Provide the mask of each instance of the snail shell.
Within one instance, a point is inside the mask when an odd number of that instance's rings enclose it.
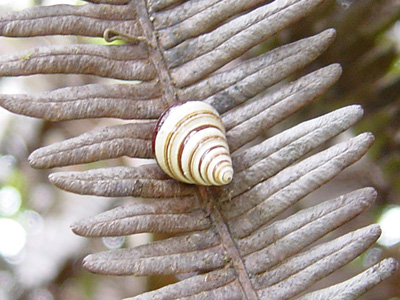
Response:
[[[232,180],[233,172],[232,162],[230,156],[228,144],[225,135],[225,130],[221,119],[218,113],[212,106],[200,101],[189,101],[179,103],[170,107],[162,114],[157,123],[153,136],[153,150],[157,161],[162,170],[171,177],[185,183],[209,186],[213,184],[217,186],[227,184]]]

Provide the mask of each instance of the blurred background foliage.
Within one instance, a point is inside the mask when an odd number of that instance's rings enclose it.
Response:
[[[378,244],[348,266],[329,276],[312,288],[317,289],[348,278],[386,257],[400,258],[400,41],[400,0],[361,1],[347,0],[328,0],[314,13],[243,56],[243,59],[332,27],[337,29],[337,38],[325,54],[304,70],[303,74],[334,62],[340,62],[344,72],[338,83],[321,98],[265,135],[270,135],[283,128],[292,126],[303,119],[310,119],[349,104],[361,104],[366,112],[364,118],[354,129],[355,133],[370,131],[375,135],[376,143],[363,160],[346,170],[333,181],[299,203],[297,209],[308,206],[312,203],[365,186],[373,186],[380,192],[375,207],[333,233],[338,236],[353,229],[378,222],[384,230]],[[31,168],[27,162],[27,156],[36,148],[75,136],[97,126],[105,127],[122,121],[112,119],[72,121],[55,123],[14,115],[0,108],[0,300],[31,299],[37,300],[66,299],[119,299],[167,284],[171,277],[147,278],[97,276],[84,271],[81,266],[81,259],[88,253],[141,244],[155,238],[147,234],[124,237],[96,239],[85,239],[72,234],[68,225],[80,219],[133,200],[124,198],[114,199],[73,195],[54,188],[47,181],[48,171],[38,171]],[[37,75],[17,78],[0,78],[0,93],[32,93],[109,80],[83,75]],[[49,44],[89,43],[105,43],[100,39],[91,39],[79,37],[39,37],[22,39],[0,38],[0,54],[7,54]],[[362,299],[400,299],[400,279],[398,273],[363,296]],[[33,5],[70,4],[82,5],[83,1],[67,0],[0,0],[0,13],[22,9]],[[97,167],[138,164],[134,159],[122,158],[95,163]],[[68,167],[73,170],[84,170],[92,165]],[[354,135],[352,131],[343,135]]]

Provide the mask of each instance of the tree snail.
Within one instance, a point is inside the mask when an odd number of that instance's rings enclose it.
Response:
[[[154,131],[152,143],[155,157],[160,168],[171,177],[185,183],[209,186],[213,185],[218,186],[227,184],[232,180],[233,172],[232,162],[230,157],[229,148],[225,135],[225,130],[221,118],[216,110],[212,106],[200,101],[187,101],[178,103],[170,107],[162,114],[157,123]]]

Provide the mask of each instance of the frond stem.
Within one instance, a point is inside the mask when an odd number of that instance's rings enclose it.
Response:
[[[168,71],[168,68],[166,64],[166,61],[162,54],[162,49],[158,42],[153,25],[150,19],[148,12],[148,6],[146,0],[134,0],[132,4],[136,7],[138,21],[143,31],[143,36],[149,45],[151,45],[154,47],[148,47],[149,57],[153,64],[159,76],[160,85],[162,86],[163,93],[164,95],[163,100],[165,103],[165,109],[173,104],[178,100],[174,86],[175,85]]]
[[[223,218],[220,207],[217,201],[215,201],[213,196],[205,186],[198,186],[200,196],[199,197],[201,202],[206,205],[206,207],[210,209],[209,216],[214,224],[217,231],[221,238],[221,243],[224,247],[226,252],[227,258],[232,264],[237,272],[238,280],[243,290],[245,296],[247,300],[258,300],[257,294],[250,280],[250,277],[247,271],[244,263],[242,259],[241,255],[229,229],[226,222]]]

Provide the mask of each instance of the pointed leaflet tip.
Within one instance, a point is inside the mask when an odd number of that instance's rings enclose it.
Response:
[[[228,129],[227,136],[229,143],[231,152],[233,152],[248,142],[255,138],[265,130],[273,126],[308,104],[325,92],[328,88],[334,84],[340,75],[341,69],[339,65],[332,65],[309,74],[292,83],[286,85],[247,104],[237,107],[223,116],[224,123],[226,124]]]
[[[240,17],[234,19],[211,32],[209,37],[204,38],[202,35],[190,41],[193,45],[182,43],[182,49],[177,49],[173,48],[168,51],[171,57],[170,62],[171,65],[177,65],[177,63],[172,63],[172,58],[178,58],[184,53],[193,53],[193,56],[187,58],[188,61],[172,70],[171,75],[178,87],[184,87],[194,83],[210,74],[229,62],[240,56],[248,50],[266,40],[273,35],[311,12],[322,0],[298,0],[291,1],[281,0],[277,0]],[[182,54],[173,53],[177,50],[181,50]],[[332,36],[334,33],[332,30],[327,33]],[[212,41],[212,43],[205,43],[203,40]],[[226,32],[221,35],[220,30],[225,30]]]
[[[393,273],[399,268],[399,264],[394,258],[388,258],[376,264],[365,271],[341,283],[319,290],[307,294],[297,299],[300,300],[329,299],[355,299],[357,298],[387,278],[393,275]]]
[[[238,195],[238,191],[232,191],[233,196],[230,201],[223,205],[227,215],[236,205],[235,215],[229,221],[229,226],[232,233],[237,237],[241,238],[250,234],[278,215],[292,205],[333,178],[346,168],[356,162],[365,154],[372,144],[374,139],[372,133],[363,133],[353,138],[346,142],[342,142],[303,160],[294,165],[288,167],[285,160],[280,161],[276,158],[282,156],[278,154],[269,156],[274,160],[274,166],[276,171],[272,170],[272,175],[265,174],[262,182],[249,189],[244,193]],[[245,178],[242,181],[252,184],[249,179]]]
[[[301,157],[313,149],[352,126],[356,122],[361,119],[363,111],[359,105],[353,105],[339,109],[320,117],[301,123],[258,144],[241,152],[233,153],[232,157],[235,167],[236,175],[232,185],[234,192],[229,196],[233,197],[247,190],[249,185],[252,186],[260,182],[282,170]],[[242,204],[238,206],[238,209],[244,209],[251,201],[245,200]],[[229,214],[234,213],[231,209]]]
[[[331,30],[326,30],[320,33],[280,47],[245,61],[226,71],[211,75],[203,80],[195,84],[177,91],[181,100],[202,99],[208,98],[207,102],[212,105],[221,113],[222,113],[233,107],[231,102],[238,104],[243,102],[256,95],[302,68],[314,60],[324,52],[331,44],[333,40],[333,35]],[[338,79],[341,71],[337,63],[312,73],[322,72],[334,80]],[[319,81],[324,81],[323,77],[319,76]]]
[[[170,234],[203,230],[210,227],[210,222],[205,211],[201,209],[197,209],[190,197],[186,199],[181,197],[168,201],[167,199],[151,201],[142,204],[138,203],[116,208],[93,217],[84,219],[75,223],[71,227],[76,234],[83,236],[99,237],[112,236],[122,236],[145,232],[158,233],[166,233]]]
[[[148,168],[113,167],[115,168],[107,168],[97,169],[79,172],[60,172],[49,175],[49,181],[61,189],[78,194],[111,197],[122,197],[127,196],[149,198],[160,198],[179,197],[193,194],[195,186],[184,184],[172,179],[164,179],[165,175],[159,179],[149,178],[147,172]],[[152,172],[151,174],[157,175],[158,172]]]
[[[87,5],[66,5],[36,6],[23,10],[0,15],[0,35],[11,37],[25,37],[55,35],[75,35],[95,37],[102,37],[104,31],[108,28],[126,28],[129,34],[134,35],[140,33],[136,23],[134,11],[131,6],[117,5],[119,6],[85,4]],[[129,0],[92,0],[91,2],[97,3],[124,4]]]
[[[247,237],[240,240],[238,244],[241,253],[246,256],[245,261],[248,272],[259,273],[268,270],[285,258],[288,258],[344,224],[348,222],[369,208],[373,203],[376,197],[376,191],[372,188],[365,188],[345,194],[312,207],[304,209],[283,220],[277,221],[268,226],[255,231]],[[263,257],[269,257],[268,261],[259,261]]]
[[[266,288],[258,290],[259,299],[269,299],[274,300],[283,299],[291,299],[317,281],[327,276],[336,270],[347,264],[371,246],[378,238],[380,234],[379,226],[375,225],[370,225],[347,234],[326,243],[318,245],[307,251],[292,257],[281,264],[274,269],[259,275],[256,284]],[[318,297],[313,299],[322,299]],[[333,299],[330,297],[324,299]]]
[[[125,155],[130,157],[149,158],[152,156],[151,145],[151,135],[154,127],[154,123],[150,122],[144,123],[136,123],[117,125],[112,126],[87,132],[79,136],[38,149],[32,153],[28,159],[32,166],[38,168],[46,168],[59,167],[93,162],[101,160],[120,157]]]
[[[139,276],[161,274],[175,274],[180,273],[210,270],[221,267],[225,264],[226,253],[221,245],[218,236],[209,231],[198,231],[189,234],[160,241],[151,244],[141,245],[133,248],[119,249],[92,254],[88,256],[84,259],[84,267],[92,272],[111,275],[134,275]]]
[[[19,53],[0,56],[1,67],[0,70],[0,76],[16,76],[40,74],[84,74],[126,80],[139,80],[148,81],[153,80],[156,76],[155,69],[148,59],[146,48],[140,45],[130,47],[125,45],[121,46],[87,45],[65,45],[61,46],[54,46],[40,47]],[[85,64],[85,68],[80,67]]]

